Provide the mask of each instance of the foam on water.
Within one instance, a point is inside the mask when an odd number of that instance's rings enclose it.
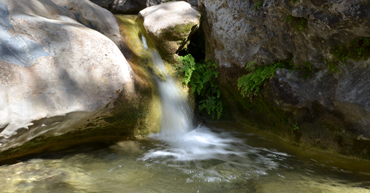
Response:
[[[144,156],[143,161],[152,158],[165,157],[169,156],[171,160],[178,161],[200,160],[215,159],[224,159],[223,157],[226,155],[233,155],[237,156],[244,157],[244,151],[239,147],[236,146],[242,144],[242,141],[238,139],[233,137],[227,133],[217,133],[213,132],[206,127],[202,126],[198,126],[197,128],[189,132],[185,133],[180,137],[170,137],[160,134],[153,134],[148,137],[165,142],[167,145],[161,147],[157,149],[152,150]]]

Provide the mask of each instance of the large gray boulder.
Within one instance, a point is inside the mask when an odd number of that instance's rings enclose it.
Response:
[[[133,133],[136,112],[145,117],[145,113],[140,112],[138,104],[134,102],[138,95],[133,71],[118,47],[123,44],[116,19],[110,12],[86,0],[16,0],[0,0],[0,98],[0,152],[19,146],[28,142],[26,149],[30,151],[34,148],[39,148],[46,143],[58,143],[51,140],[39,140],[41,136],[45,138],[57,137],[67,133],[78,131],[79,139],[86,137],[99,137],[100,134],[108,136],[110,131],[115,131],[114,136],[118,136],[117,133],[128,136]],[[91,132],[85,137],[81,133],[88,128],[92,129],[101,128],[105,132],[95,133]],[[125,129],[125,112],[129,112],[131,121]],[[114,119],[118,112],[121,118]],[[102,120],[102,117],[111,117],[111,119]],[[120,129],[117,125],[121,126],[125,131]],[[108,130],[108,124],[112,125]],[[60,143],[64,139],[58,139]]]
[[[199,0],[207,16],[204,21],[204,30],[207,41],[207,56],[218,61],[221,71],[219,82],[222,86],[225,96],[230,97],[229,104],[234,107],[235,112],[240,111],[239,118],[256,123],[257,127],[277,134],[294,143],[348,155],[354,155],[370,159],[370,83],[370,60],[355,61],[350,59],[338,67],[338,73],[329,73],[329,65],[324,59],[332,59],[335,47],[339,45],[345,45],[357,38],[370,37],[370,3],[366,1],[334,0],[318,1],[312,0],[290,1],[271,0],[267,1]],[[267,82],[259,97],[241,99],[237,86],[238,78],[247,73],[244,69],[247,63],[254,60],[260,65],[269,65],[276,61],[291,60],[298,66],[310,62],[314,71],[309,79],[303,79],[300,73],[287,70],[278,70],[274,78]],[[286,22],[290,19],[295,19],[292,23]]]
[[[152,41],[160,50],[163,54],[167,55],[171,55],[183,49],[186,44],[189,40],[190,36],[199,28],[201,14],[196,10],[187,2],[180,1],[178,2],[170,2],[154,6],[149,7],[139,12],[139,18],[141,19],[146,33]]]

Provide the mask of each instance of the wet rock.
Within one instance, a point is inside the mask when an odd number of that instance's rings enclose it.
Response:
[[[154,44],[166,55],[171,55],[183,49],[186,44],[189,40],[189,37],[199,28],[200,20],[200,13],[196,10],[188,3],[180,1],[182,2],[171,2],[149,7],[139,12],[139,16],[142,20],[143,26],[147,34]]]

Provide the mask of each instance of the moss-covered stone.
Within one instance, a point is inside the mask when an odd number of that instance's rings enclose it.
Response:
[[[358,137],[360,131],[356,129],[356,125],[345,117],[340,111],[333,110],[329,110],[317,102],[312,104],[311,108],[294,106],[297,102],[294,96],[290,96],[285,93],[281,93],[278,89],[279,85],[277,79],[272,79],[264,85],[259,96],[247,98],[243,98],[237,88],[237,77],[241,76],[242,70],[224,70],[220,69],[219,87],[222,92],[223,99],[227,104],[235,120],[251,127],[277,136],[287,142],[304,148],[308,148],[332,154],[361,159],[370,159],[370,141],[365,138]]]
[[[129,50],[132,54],[130,55],[128,60],[136,75],[136,86],[138,93],[141,93],[141,96],[120,96],[130,101],[137,100],[137,108],[142,111],[135,111],[135,109],[127,109],[121,107],[125,104],[118,105],[117,110],[123,112],[127,111],[140,118],[140,119],[135,130],[135,136],[144,136],[153,132],[159,132],[160,128],[161,110],[161,105],[159,96],[151,71],[154,68],[149,51],[144,48],[141,36],[143,35],[140,27],[136,21],[136,16],[131,15],[117,15],[117,17],[121,23],[120,28],[121,33],[128,45]],[[151,47],[151,42],[149,41],[146,43]]]

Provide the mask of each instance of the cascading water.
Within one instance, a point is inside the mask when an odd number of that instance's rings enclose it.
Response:
[[[180,89],[176,85],[174,80],[167,74],[163,61],[160,56],[157,50],[151,49],[150,51],[153,62],[158,71],[164,76],[166,76],[166,81],[163,81],[157,78],[156,80],[161,98],[162,102],[162,113],[163,111],[162,120],[162,125],[160,134],[156,137],[178,139],[191,130],[191,124],[192,112],[189,105],[186,100]]]
[[[176,85],[174,80],[167,74],[163,60],[156,49],[148,47],[147,42],[144,36],[142,36],[142,41],[145,48],[150,51],[150,52],[154,65],[159,73],[166,77],[166,81],[156,78],[156,79],[162,102],[162,110],[163,114],[161,132],[158,134],[152,134],[148,137],[163,141],[171,146],[162,149],[153,150],[146,154],[143,160],[156,157],[172,157],[178,160],[194,160],[219,159],[221,155],[243,155],[242,150],[238,152],[238,148],[237,148],[231,144],[240,141],[227,134],[218,134],[203,126],[199,126],[195,128],[192,125],[192,119],[193,115],[190,107],[179,87]]]

